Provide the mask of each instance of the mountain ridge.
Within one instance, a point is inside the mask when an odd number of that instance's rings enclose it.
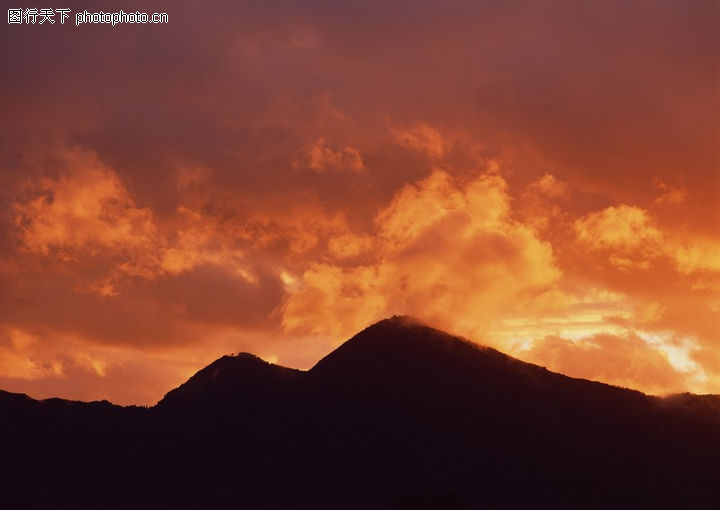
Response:
[[[222,357],[202,369],[151,408],[121,407],[105,402],[36,401],[19,394],[0,393],[0,437],[13,438],[4,450],[7,462],[0,466],[0,505],[9,508],[46,508],[58,505],[94,509],[101,500],[106,508],[229,508],[334,508],[443,510],[485,508],[717,508],[720,501],[720,397],[687,395],[662,398],[597,382],[563,376],[399,315],[367,327],[305,372],[276,365],[249,354]]]
[[[5,395],[23,396],[33,401],[40,402],[55,400],[72,403],[84,404],[99,403],[110,403],[114,406],[121,407],[153,407],[161,404],[168,396],[194,382],[201,376],[215,369],[225,370],[227,361],[237,365],[251,363],[267,368],[275,367],[281,371],[290,372],[297,374],[309,373],[320,369],[365,333],[374,329],[389,326],[395,328],[404,326],[433,332],[436,339],[447,341],[462,342],[465,346],[478,350],[503,362],[511,363],[516,368],[525,368],[536,373],[546,372],[567,379],[575,381],[581,381],[644,395],[651,398],[675,400],[706,399],[720,402],[720,394],[698,394],[683,392],[665,395],[650,395],[636,389],[579,377],[568,376],[559,372],[555,372],[542,365],[523,361],[501,352],[494,348],[480,344],[461,336],[452,334],[424,324],[420,319],[406,315],[396,315],[372,324],[341,344],[309,369],[305,370],[289,367],[264,360],[255,354],[248,352],[239,352],[235,354],[222,356],[199,370],[186,381],[177,387],[170,390],[153,406],[121,405],[113,403],[105,399],[90,401],[75,400],[56,397],[37,399],[23,393],[10,392],[0,389],[0,399]],[[393,336],[388,336],[388,340],[393,340]]]

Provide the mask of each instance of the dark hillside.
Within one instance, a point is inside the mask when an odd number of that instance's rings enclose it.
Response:
[[[35,401],[23,395],[0,393],[0,431],[6,439],[0,481],[0,501],[2,508],[358,508],[377,509],[574,508],[718,508],[720,504],[720,409],[718,397],[683,395],[662,399],[599,383],[565,377],[426,326],[406,317],[395,317],[366,328],[306,372],[273,365],[248,354],[222,357],[170,392],[155,408],[122,408],[106,402],[81,403],[58,400]]]

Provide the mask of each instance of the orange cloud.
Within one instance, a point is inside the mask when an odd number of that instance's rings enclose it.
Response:
[[[567,184],[551,174],[546,174],[529,184],[520,196],[516,206],[518,212],[523,221],[539,231],[546,231],[553,223],[566,220],[567,213],[557,202],[567,202],[569,195],[569,189]]]
[[[39,335],[17,328],[3,328],[0,332],[0,376],[29,380],[36,380],[50,377],[59,378],[67,377],[67,371],[79,370],[100,378],[105,377],[111,364],[116,364],[122,362],[111,348],[94,346],[68,335],[57,337],[50,343]]]
[[[335,149],[327,145],[323,137],[321,137],[308,147],[306,155],[306,167],[312,171],[320,173],[328,171],[339,171],[362,172],[366,169],[359,151],[353,147],[347,146]],[[299,166],[302,163],[295,163]]]
[[[96,260],[106,265],[106,275],[88,285],[87,289],[107,297],[117,295],[120,280],[127,277],[156,278],[163,275],[175,275],[209,263],[227,267],[250,281],[254,280],[243,257],[243,250],[214,218],[204,216],[183,206],[178,207],[170,229],[162,229],[150,209],[137,207],[126,185],[112,169],[105,165],[90,151],[74,149],[64,152],[64,172],[57,178],[43,177],[29,184],[25,197],[12,205],[17,236],[23,250],[32,254],[51,257],[76,265]],[[178,177],[185,188],[208,173],[195,167],[180,167]]]
[[[0,330],[0,383],[2,387],[29,393],[36,398],[48,398],[62,395],[66,398],[88,400],[110,399],[121,404],[154,404],[160,395],[192,373],[194,363],[170,357],[113,347],[96,345],[71,335],[56,335],[45,337],[24,330],[4,328]]]
[[[332,237],[328,240],[328,250],[330,254],[339,259],[345,259],[357,257],[366,253],[373,248],[374,239],[369,236],[360,236],[348,231],[347,233],[342,233],[336,236]]]
[[[593,251],[606,254],[609,263],[623,270],[635,268],[645,270],[660,258],[668,260],[675,270],[682,275],[693,277],[688,282],[691,286],[702,287],[713,287],[720,284],[720,242],[706,237],[684,233],[678,235],[671,231],[658,227],[647,211],[640,207],[624,205],[609,207],[601,211],[588,214],[576,220],[574,226],[578,242]]]
[[[423,123],[419,123],[408,129],[394,131],[395,140],[401,145],[410,149],[424,154],[430,158],[436,160],[442,158],[448,149],[449,144],[437,130],[428,125]]]
[[[655,250],[655,245],[662,240],[662,233],[651,224],[647,212],[638,207],[623,204],[616,207],[612,206],[599,212],[591,213],[575,221],[575,229],[580,241],[594,249],[610,248],[623,249],[630,249],[643,248],[647,250]]]
[[[667,184],[658,178],[654,179],[654,183],[661,193],[655,198],[655,202],[659,204],[670,205],[678,205],[684,203],[687,197],[687,191],[681,184],[675,186]]]
[[[509,314],[534,312],[550,305],[557,296],[554,284],[561,273],[554,264],[551,247],[537,238],[531,229],[510,219],[506,182],[498,175],[481,174],[468,182],[458,182],[442,171],[438,170],[415,185],[406,185],[376,217],[377,234],[373,263],[347,267],[325,263],[312,265],[302,276],[302,285],[289,295],[283,306],[283,324],[285,328],[342,337],[383,316],[402,311],[453,327],[478,332],[485,332],[492,323]]]
[[[682,273],[686,274],[690,274],[698,272],[715,273],[715,276],[720,276],[720,248],[720,240],[716,240],[697,238],[688,243],[682,244],[676,248],[674,255],[678,270]]]
[[[527,350],[519,354],[527,360],[547,367],[551,370],[572,376],[602,381],[620,386],[632,388],[641,388],[647,392],[655,394],[666,394],[687,391],[689,379],[693,378],[694,365],[682,365],[682,351],[676,350],[674,354],[676,363],[662,347],[648,342],[639,336],[633,333],[624,335],[599,334],[574,340],[551,336],[535,340]],[[697,392],[705,389],[704,385],[696,383],[692,388]]]
[[[45,178],[32,185],[27,198],[14,204],[15,223],[18,229],[20,240],[27,251],[45,254],[52,252],[62,258],[69,259],[74,258],[85,252],[93,253],[99,250],[125,251],[130,250],[146,250],[152,243],[156,230],[150,209],[137,207],[129,195],[126,187],[117,174],[107,167],[91,152],[75,149],[64,153],[64,163],[68,171],[56,179]]]
[[[623,204],[616,207],[612,206],[598,212],[591,213],[576,220],[574,226],[579,242],[593,250],[597,251],[606,250],[608,254],[608,262],[614,266],[624,270],[636,268],[645,270],[649,268],[652,259],[660,255],[662,248],[663,236],[662,232],[652,225],[647,211],[638,207]]]

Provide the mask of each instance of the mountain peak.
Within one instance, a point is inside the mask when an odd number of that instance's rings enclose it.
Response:
[[[267,362],[250,353],[242,352],[236,355],[224,355],[196,373],[182,385],[172,390],[158,403],[159,407],[205,404],[212,402],[261,398],[290,384],[299,371]]]
[[[329,377],[347,381],[350,385],[365,384],[381,385],[386,384],[423,385],[431,381],[443,381],[454,386],[482,379],[487,382],[512,381],[543,378],[548,372],[543,368],[517,360],[490,348],[426,325],[416,318],[408,316],[393,316],[368,327],[347,341],[315,365],[310,371],[313,376],[321,378]]]
[[[350,351],[357,355],[359,350],[372,349],[388,354],[395,350],[407,350],[406,355],[412,355],[417,353],[417,349],[430,348],[439,348],[442,344],[447,347],[452,345],[457,346],[461,345],[470,346],[475,349],[484,347],[430,326],[418,319],[408,315],[395,315],[389,318],[381,320],[369,326],[345,342],[325,359],[346,351]]]
[[[182,507],[343,508],[377,507],[416,508],[523,508],[553,506],[561,508],[716,508],[718,499],[718,397],[682,395],[662,400],[595,382],[565,377],[425,325],[410,316],[395,316],[367,327],[306,372],[274,365],[248,353],[220,357],[169,394],[154,409],[135,409],[49,400],[43,402],[0,392],[0,433],[11,438],[3,488],[22,488],[9,498],[0,490],[0,507],[14,507],[36,494],[35,473],[44,466],[43,479],[60,480],[56,487],[45,483],[30,508],[45,508],[47,500],[63,502],[76,479],[89,477],[93,504],[106,493],[108,473],[123,477],[122,508],[142,500]]]

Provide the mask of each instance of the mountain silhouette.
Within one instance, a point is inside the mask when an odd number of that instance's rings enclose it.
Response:
[[[392,317],[363,330],[305,372],[275,365],[248,354],[225,356],[207,366],[150,408],[115,406],[107,402],[80,403],[54,399],[37,401],[23,395],[0,392],[0,433],[5,440],[0,473],[0,508],[191,508],[434,509],[537,508],[720,508],[720,397],[683,394],[663,399],[604,384],[560,375],[424,325],[409,317]]]
[[[178,408],[182,409],[213,408],[220,405],[230,405],[248,401],[264,401],[278,397],[288,390],[296,377],[300,375],[301,371],[284,367],[269,363],[249,353],[241,353],[236,356],[224,356],[212,363],[195,374],[185,383],[168,393],[157,405],[161,408]]]

